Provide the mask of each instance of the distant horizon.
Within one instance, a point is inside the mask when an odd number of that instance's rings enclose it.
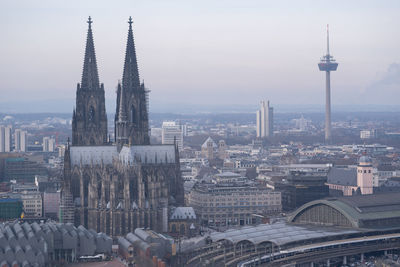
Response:
[[[225,113],[255,113],[259,106],[259,104],[248,105],[244,104],[220,105],[207,105],[180,103],[166,103],[162,104],[150,102],[150,113],[159,114],[201,114],[214,113],[218,114]],[[36,101],[16,103],[0,103],[0,114],[39,114],[43,113],[66,114],[71,114],[74,107],[75,101],[63,100],[55,100],[51,101]],[[400,105],[373,105],[369,104],[361,105],[332,105],[332,113],[352,112],[400,112]],[[274,109],[274,113],[324,113],[326,106],[317,104],[280,104],[271,102],[271,105]],[[115,104],[106,100],[106,111],[108,115],[115,114]]]

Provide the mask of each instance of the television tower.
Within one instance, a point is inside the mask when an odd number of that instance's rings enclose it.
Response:
[[[318,65],[320,71],[325,71],[326,73],[326,95],[325,118],[325,139],[326,143],[332,142],[331,141],[331,103],[330,90],[331,92],[330,85],[330,72],[332,71],[336,71],[338,66],[338,63],[332,58],[334,57],[330,55],[329,46],[329,25],[327,25],[327,54],[322,57],[319,64]]]

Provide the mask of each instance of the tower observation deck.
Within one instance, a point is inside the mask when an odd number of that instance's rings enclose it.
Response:
[[[326,75],[326,95],[325,118],[325,140],[328,144],[331,140],[331,108],[330,85],[330,72],[332,71],[336,71],[338,66],[338,64],[335,60],[330,54],[329,47],[329,25],[327,25],[327,54],[322,57],[319,64],[318,65],[320,71],[325,71]]]

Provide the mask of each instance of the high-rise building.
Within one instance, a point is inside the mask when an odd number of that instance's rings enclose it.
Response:
[[[55,150],[55,139],[53,138],[48,137],[44,137],[43,139],[43,143],[42,145],[43,147],[43,151],[46,152],[54,152]]]
[[[179,149],[181,150],[183,146],[183,133],[182,128],[180,124],[173,121],[164,121],[162,125],[162,144],[174,144],[175,141],[177,144]]]
[[[331,142],[331,97],[330,76],[330,72],[332,71],[336,71],[338,66],[338,63],[332,58],[334,57],[330,55],[329,46],[329,29],[327,25],[327,54],[322,57],[320,63],[318,64],[320,72],[321,71],[325,71],[326,75],[326,90],[325,123],[325,140],[327,143]]]
[[[12,142],[11,144],[12,136],[12,128],[11,126],[7,126],[6,128],[5,126],[5,152],[11,152],[12,148]]]
[[[11,150],[11,126],[0,126],[0,152],[10,152]]]
[[[5,152],[5,128],[2,126],[0,126],[0,152]]]
[[[272,137],[273,135],[273,107],[270,107],[269,101],[261,101],[261,106],[260,110],[257,111],[256,115],[256,120],[257,127],[256,131],[257,133],[257,137]]]
[[[27,132],[20,129],[16,129],[14,133],[14,143],[15,147],[14,149],[15,151],[24,152],[27,150]]]

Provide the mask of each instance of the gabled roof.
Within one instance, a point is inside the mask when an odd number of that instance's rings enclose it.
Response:
[[[211,137],[208,137],[204,143],[203,143],[201,147],[203,148],[207,148],[207,143],[211,141],[213,145],[213,148],[217,148],[217,145],[216,144]]]
[[[118,159],[125,164],[131,164],[136,162],[140,162],[144,164],[156,164],[175,163],[175,145],[144,145],[124,146],[119,154],[115,145],[110,145],[108,146],[71,146],[70,151],[71,165],[91,165],[112,164],[114,159]]]
[[[135,145],[133,146],[124,146],[120,152],[119,157],[120,161],[121,161],[125,164],[131,164],[136,162],[140,162],[144,164],[150,164],[175,163],[175,145]]]
[[[342,168],[332,167],[328,173],[327,183],[330,184],[340,185],[347,186],[357,186],[357,169],[355,168]]]
[[[114,158],[118,156],[118,154],[116,146],[70,146],[70,157],[72,166],[76,165],[80,165],[82,162],[82,165],[91,165],[93,162],[93,165],[101,165],[102,163],[106,165],[108,164],[112,164]]]
[[[196,219],[196,215],[193,208],[191,207],[177,207],[173,212],[170,218],[172,220],[177,220],[192,219]]]

